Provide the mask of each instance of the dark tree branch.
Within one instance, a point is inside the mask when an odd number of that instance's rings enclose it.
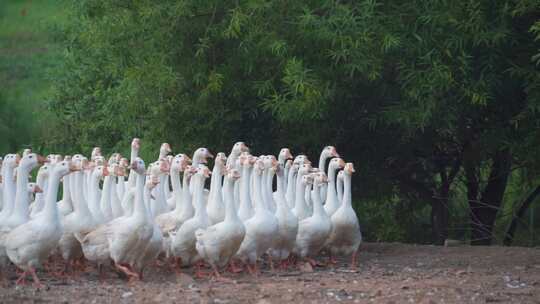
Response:
[[[517,212],[513,218],[511,222],[506,231],[506,233],[503,241],[504,245],[509,246],[511,245],[514,237],[515,231],[519,222],[523,217],[530,206],[535,200],[540,193],[540,185],[538,185],[533,192],[529,194],[525,200],[521,203]]]

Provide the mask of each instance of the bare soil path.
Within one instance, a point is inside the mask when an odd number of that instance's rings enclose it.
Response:
[[[320,267],[272,273],[266,268],[258,279],[246,274],[225,274],[232,282],[218,282],[207,279],[194,279],[189,268],[181,276],[166,268],[152,267],[146,275],[144,282],[128,283],[111,272],[104,282],[99,281],[96,273],[93,269],[72,279],[59,279],[42,272],[41,276],[48,286],[47,290],[36,290],[32,286],[20,287],[14,285],[15,272],[9,273],[9,282],[0,288],[0,303],[256,303],[260,304],[275,303],[474,303],[540,303],[540,248],[502,247],[449,247],[419,246],[391,243],[370,243],[361,245],[360,265],[357,271],[350,271],[344,259],[334,267]]]

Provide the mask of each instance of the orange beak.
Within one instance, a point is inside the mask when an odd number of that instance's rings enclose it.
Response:
[[[43,165],[45,163],[49,162],[49,160],[44,157],[40,155],[37,155],[38,164]]]
[[[42,187],[41,189],[37,184],[34,188],[34,193],[43,193]]]
[[[105,177],[110,175],[110,173],[107,167],[108,166],[104,166],[103,169],[103,176]]]

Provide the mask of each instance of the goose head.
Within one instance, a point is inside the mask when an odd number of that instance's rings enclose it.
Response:
[[[278,156],[278,161],[279,159],[280,164],[285,164],[286,161],[292,159],[293,159],[293,155],[291,153],[289,148],[282,148]]]
[[[140,148],[140,139],[138,138],[133,138],[131,145],[132,150],[138,151]]]
[[[284,167],[285,169],[289,170],[292,166],[293,165],[293,161],[290,159],[289,159],[285,162]]]
[[[160,159],[165,157],[172,152],[171,145],[170,147],[169,143],[162,143],[161,147],[160,148],[160,152],[159,157]]]
[[[298,155],[294,160],[294,162],[293,163],[301,165],[306,164],[311,164],[311,162],[306,155]]]
[[[202,148],[198,148],[194,153],[193,159],[196,160],[197,160],[201,163],[205,164],[209,161],[207,161],[208,158],[212,158],[214,157],[207,148],[201,147]]]
[[[140,158],[138,156],[131,164],[130,169],[141,175],[144,175],[146,170],[144,161]]]
[[[124,170],[129,167],[129,160],[126,158],[121,158],[119,162],[119,165],[124,168]]]
[[[107,162],[109,166],[113,164],[118,164],[121,158],[121,155],[118,153],[113,153],[109,158],[108,162]]]
[[[216,156],[214,161],[216,166],[218,166],[221,168],[222,172],[224,172],[226,168],[227,157],[226,157],[225,153],[221,152],[218,152]]]
[[[326,158],[335,157],[340,157],[338,153],[337,152],[336,148],[333,146],[325,146],[323,149],[322,153],[321,151],[321,156],[326,159]]]
[[[301,179],[302,186],[307,186],[312,184],[313,182],[313,176],[309,174],[305,174],[307,175],[303,175]]]
[[[97,156],[95,156],[93,162],[94,160],[95,165],[97,166],[101,166],[105,165],[105,158],[103,156],[99,155]]]
[[[332,168],[336,169],[337,168],[344,168],[345,164],[344,160],[338,157],[334,158],[330,161],[329,167]]]
[[[265,156],[260,156],[262,157],[256,158],[254,165],[254,173],[258,175],[261,175],[263,172],[265,168],[264,160],[263,157]]]
[[[37,178],[39,179],[48,177],[49,173],[49,169],[50,169],[48,164],[46,162],[45,164],[41,166],[38,170],[37,174]]]
[[[24,148],[22,155],[23,157],[31,153],[32,151],[32,149],[30,148],[26,148],[25,150]]]
[[[107,166],[100,165],[96,167],[95,168],[92,173],[92,175],[95,179],[99,179],[105,177],[109,175],[109,171]]]
[[[3,166],[7,168],[14,169],[18,164],[20,160],[20,157],[17,155],[19,154],[7,154],[4,158],[3,162]]]
[[[343,172],[348,175],[352,175],[355,171],[353,163],[350,162],[345,164]]]
[[[237,180],[241,177],[240,173],[237,169],[231,168],[227,168],[226,171],[227,171],[226,175],[226,179],[227,178],[233,181],[236,180]]]
[[[101,156],[102,155],[101,152],[101,148],[99,147],[95,147],[92,149],[91,156],[91,160],[94,160],[97,156]]]
[[[308,176],[311,176],[313,179],[313,183],[314,187],[320,187],[329,182],[328,181],[326,174],[323,172],[316,172],[318,173],[313,173]]]
[[[211,176],[211,172],[207,166],[200,164],[197,169],[197,172],[195,174],[203,176],[205,178],[207,178]]]
[[[173,159],[171,163],[171,166],[175,165],[175,170],[178,170],[178,172],[182,172],[187,170],[188,165],[192,162],[191,158],[190,158],[185,154],[179,153],[181,154],[177,154]]]
[[[310,163],[306,163],[302,165],[300,165],[298,170],[298,174],[302,176],[311,173],[313,168],[312,167]]]
[[[243,142],[239,141],[240,142],[236,142],[233,146],[231,155],[232,154],[239,155],[240,153],[245,152],[249,152],[249,149],[247,145]]]
[[[31,182],[27,184],[27,189],[29,193],[43,193],[43,191],[36,183],[32,182]]]
[[[52,173],[59,175],[61,177],[66,175],[72,172],[79,171],[80,169],[76,167],[73,163],[65,160],[63,160],[55,165],[52,171]]]
[[[45,158],[40,155],[38,155],[34,153],[29,153],[22,157],[22,158],[20,162],[19,163],[19,167],[26,171],[27,172],[29,172],[40,164],[43,164],[46,160]]]
[[[197,174],[197,168],[194,167],[190,165],[186,165],[185,169],[184,170],[184,176],[188,181],[196,172]]]
[[[150,191],[154,188],[159,184],[159,178],[156,176],[152,175],[146,180],[145,184],[145,188],[146,186]]]

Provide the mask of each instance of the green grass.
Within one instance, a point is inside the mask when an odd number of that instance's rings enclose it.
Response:
[[[18,150],[31,143],[40,142],[40,137],[46,130],[39,129],[43,120],[48,118],[45,109],[45,99],[51,89],[51,84],[48,71],[60,63],[62,50],[54,41],[52,27],[62,24],[66,17],[66,13],[63,9],[62,1],[25,1],[5,0],[0,2],[0,155]]]

